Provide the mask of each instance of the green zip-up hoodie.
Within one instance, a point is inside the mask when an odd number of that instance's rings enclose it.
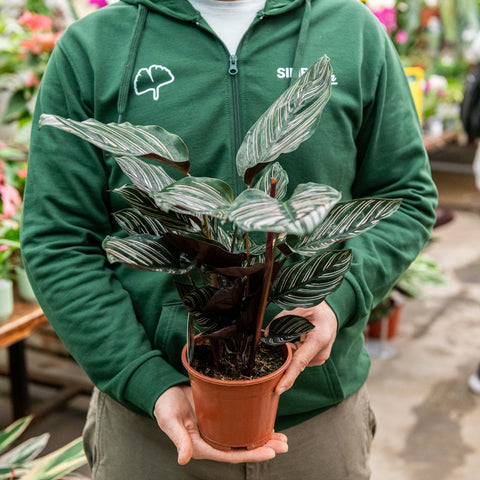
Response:
[[[310,66],[320,55],[329,55],[333,67],[332,94],[315,134],[294,152],[279,158],[290,177],[290,194],[298,183],[310,181],[331,185],[343,193],[343,200],[369,196],[403,198],[401,209],[371,230],[345,243],[355,253],[352,268],[341,287],[326,299],[338,317],[338,333],[330,358],[323,366],[307,368],[280,401],[277,428],[290,426],[329,408],[356,392],[368,378],[369,360],[363,346],[363,332],[370,309],[384,295],[425,244],[434,221],[436,196],[409,87],[397,55],[382,27],[359,0],[268,0],[232,56],[187,0],[125,0],[93,13],[69,27],[60,39],[50,61],[40,89],[34,123],[43,112],[81,120],[93,117],[103,122],[127,121],[137,125],[159,125],[183,138],[189,148],[193,175],[222,177],[239,191],[242,183],[236,172],[235,153],[245,133],[261,114],[290,84],[292,73]],[[171,276],[109,264],[100,245],[105,236],[119,232],[110,214],[126,205],[112,190],[130,182],[110,157],[78,138],[53,128],[33,128],[22,232],[22,252],[38,300],[63,342],[99,388],[130,409],[152,416],[156,399],[170,386],[188,381],[180,361],[180,351],[185,341],[186,314],[177,297]]]

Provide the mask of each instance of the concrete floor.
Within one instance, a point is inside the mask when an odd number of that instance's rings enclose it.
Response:
[[[368,385],[372,402],[378,421],[378,428],[372,451],[372,480],[476,480],[480,478],[480,397],[469,392],[467,385],[468,378],[477,368],[480,357],[480,193],[475,189],[472,176],[440,172],[433,175],[439,188],[441,205],[455,209],[455,221],[435,230],[433,243],[427,252],[438,261],[449,278],[448,286],[428,288],[425,298],[409,302],[404,309],[398,336],[388,344],[395,349],[395,355],[387,359],[374,358]],[[88,397],[79,396],[29,428],[28,437],[49,431],[52,435],[47,451],[55,449],[80,435],[88,406]],[[75,364],[34,351],[28,351],[28,365],[47,371],[62,369],[69,375],[80,375]],[[9,387],[6,379],[0,377],[0,429],[10,423]],[[33,408],[55,395],[55,391],[50,388],[31,385],[31,391]],[[5,352],[0,352],[0,363],[5,361]],[[85,467],[81,473],[89,474]]]

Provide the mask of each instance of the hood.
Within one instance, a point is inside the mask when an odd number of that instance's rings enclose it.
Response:
[[[125,3],[135,5],[143,5],[150,11],[164,14],[183,21],[192,21],[198,18],[199,14],[187,0],[120,0]],[[263,13],[266,15],[274,15],[282,13],[295,8],[304,3],[305,0],[267,0]]]

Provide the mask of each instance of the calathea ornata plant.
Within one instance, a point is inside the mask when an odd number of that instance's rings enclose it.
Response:
[[[381,198],[369,198],[340,202],[341,194],[329,186],[307,182],[296,186],[290,198],[286,199],[288,175],[276,160],[281,154],[293,151],[313,134],[330,96],[332,70],[328,57],[322,57],[271,105],[247,133],[236,157],[237,169],[247,188],[236,197],[230,185],[217,178],[191,176],[187,147],[180,138],[158,126],[135,126],[128,123],[103,124],[93,119],[79,122],[52,115],[41,115],[41,126],[53,126],[81,137],[112,155],[132,183],[116,190],[131,206],[115,213],[115,220],[128,236],[107,236],[103,245],[110,262],[120,262],[137,268],[174,274],[179,295],[189,314],[189,359],[192,355],[194,327],[210,344],[214,363],[220,364],[225,352],[236,353],[236,362],[247,374],[251,374],[260,341],[273,346],[294,340],[314,327],[305,318],[289,314],[273,321],[262,331],[265,310],[270,301],[285,309],[315,306],[339,286],[350,267],[352,252],[346,249],[334,250],[328,248],[366,230],[396,210],[401,201]],[[182,172],[185,176],[176,182],[161,166],[141,159],[149,159]]]

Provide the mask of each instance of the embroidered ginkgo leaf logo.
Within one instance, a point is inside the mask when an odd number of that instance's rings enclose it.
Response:
[[[142,68],[138,71],[134,81],[134,87],[136,95],[142,95],[148,92],[152,92],[154,101],[159,99],[159,92],[160,88],[174,81],[174,76],[168,68],[160,65],[152,65],[147,68]]]

